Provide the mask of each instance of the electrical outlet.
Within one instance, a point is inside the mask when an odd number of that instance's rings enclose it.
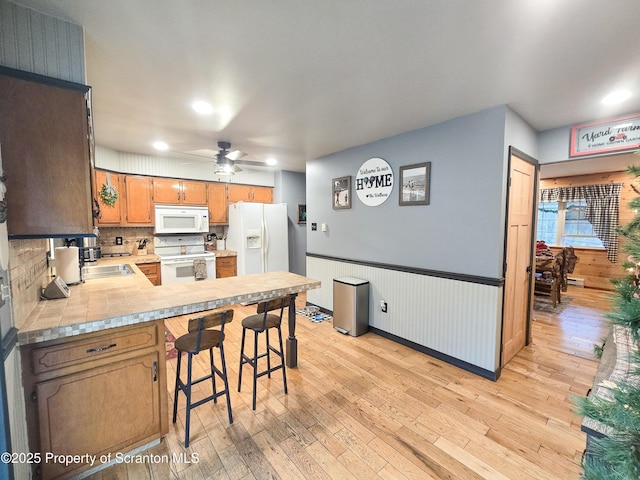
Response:
[[[115,237],[115,244],[118,245],[122,245],[123,243],[123,237]]]
[[[311,230],[313,231],[317,231],[317,223],[313,222],[311,225]]]
[[[380,303],[380,308],[381,312],[386,313],[387,313],[387,302],[383,300],[381,300]]]

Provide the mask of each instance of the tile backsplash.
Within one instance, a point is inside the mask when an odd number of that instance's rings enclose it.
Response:
[[[49,243],[47,239],[9,240],[9,272],[11,288],[14,324],[22,324],[39,302],[42,289],[51,281],[50,270],[47,264],[47,253],[49,249]]]
[[[132,253],[136,247],[138,241],[146,238],[148,240],[147,245],[147,253],[154,253],[153,247],[154,227],[99,227],[100,237],[101,254],[111,254]],[[210,228],[210,232],[220,236],[224,234],[225,227],[214,226]],[[116,245],[116,237],[122,237],[122,245]]]

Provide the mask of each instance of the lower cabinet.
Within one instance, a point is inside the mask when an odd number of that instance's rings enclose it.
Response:
[[[100,459],[114,458],[118,453],[125,453],[159,438],[168,432],[168,411],[165,362],[164,323],[160,320],[131,326],[121,327],[49,342],[21,347],[23,365],[29,439],[31,451],[39,453],[41,461],[34,473],[34,478],[49,479],[67,478],[100,464]],[[68,465],[55,461],[54,455],[79,455],[79,460]],[[97,459],[92,466],[91,458]]]
[[[236,276],[237,274],[237,257],[233,256],[226,257],[216,257],[216,278],[222,278]]]
[[[161,270],[159,261],[158,262],[150,263],[137,264],[137,266],[146,276],[151,282],[155,286],[161,285]]]

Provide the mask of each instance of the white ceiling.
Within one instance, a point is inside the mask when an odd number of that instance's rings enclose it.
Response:
[[[279,168],[304,172],[306,160],[506,103],[539,131],[640,110],[640,0],[459,0],[13,0],[18,4],[84,26],[87,82],[92,88],[96,143],[116,150],[157,155],[149,144],[163,138],[173,150],[183,152],[215,147],[221,139],[248,153],[247,159],[263,161],[270,155],[278,158]],[[604,107],[599,100],[613,88],[630,88],[635,95],[623,106]],[[209,117],[198,117],[190,108],[191,101],[203,98],[212,102],[217,111]]]

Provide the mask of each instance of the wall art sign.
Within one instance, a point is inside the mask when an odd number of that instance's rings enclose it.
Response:
[[[365,161],[359,169],[355,179],[356,191],[359,199],[367,206],[378,206],[388,199],[393,189],[394,178],[392,168],[384,159],[375,157]]]
[[[569,157],[578,157],[588,155],[634,150],[640,148],[640,114],[626,116],[600,121],[583,124],[572,127],[571,131],[570,150]]]
[[[399,202],[399,206],[420,205],[428,205],[430,197],[430,170],[431,162],[425,162],[423,163],[405,166],[400,166],[400,179]]]
[[[351,176],[347,176],[343,177],[335,178],[332,180],[333,204],[333,209],[347,209],[351,208]]]

